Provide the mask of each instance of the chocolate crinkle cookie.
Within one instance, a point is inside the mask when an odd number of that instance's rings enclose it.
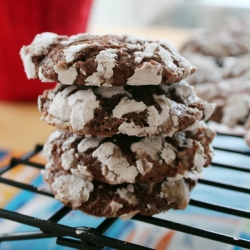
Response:
[[[57,128],[69,130],[79,135],[92,135],[104,137],[109,137],[115,134],[125,134],[133,136],[147,136],[152,137],[158,135],[171,136],[176,132],[184,130],[195,124],[199,120],[206,120],[210,117],[214,110],[214,105],[203,100],[197,97],[192,86],[183,81],[169,85],[150,86],[104,87],[91,87],[58,85],[54,90],[45,91],[39,98],[39,109],[42,114],[42,118],[47,123],[56,126]]]
[[[226,58],[221,59],[221,66],[216,65],[216,60],[211,57],[205,57],[201,55],[189,53],[185,53],[187,58],[198,66],[197,74],[195,74],[186,80],[193,84],[196,93],[198,97],[209,102],[217,104],[215,110],[209,119],[217,123],[226,125],[229,128],[235,128],[236,126],[240,126],[244,129],[246,126],[247,121],[250,114],[250,73],[248,65],[248,61],[250,60],[250,54],[244,55],[243,56]]]
[[[134,86],[143,85],[157,85],[163,83],[171,83],[180,81],[189,75],[195,72],[196,67],[180,55],[176,49],[168,42],[162,39],[154,41],[145,38],[132,35],[126,35],[118,36],[114,35],[96,36],[86,33],[75,35],[70,37],[62,36],[52,33],[43,33],[36,36],[32,43],[27,46],[23,46],[20,52],[28,79],[29,78],[38,78],[44,82],[48,82],[53,81],[68,85],[72,84],[93,86],[123,86],[130,85]]]
[[[154,138],[128,136],[123,134],[107,138],[78,136],[70,132],[59,130],[53,132],[44,146],[44,154],[49,162],[70,174],[93,181],[98,181],[109,184],[136,183],[151,183],[160,182],[165,179],[170,180],[177,180],[187,176],[189,171],[195,171],[200,174],[204,166],[208,166],[211,162],[213,151],[210,144],[215,135],[214,131],[208,128],[204,122],[200,122],[197,127],[190,131],[175,133],[172,138],[159,136]]]
[[[91,181],[69,173],[64,170],[58,168],[49,162],[43,171],[44,179],[49,185],[56,198],[67,206],[80,210],[88,214],[100,217],[119,217],[124,220],[129,219],[135,215],[138,214],[149,216],[172,209],[185,209],[189,202],[189,195],[191,190],[195,185],[198,177],[196,172],[189,172],[186,177],[179,180],[164,180],[158,183],[109,185],[104,183]]]
[[[185,42],[181,50],[182,55],[186,58],[198,68],[195,74],[188,76],[186,80],[193,85],[198,96],[203,99],[216,104],[215,110],[212,116],[210,117],[211,123],[216,130],[221,132],[228,133],[245,134],[250,114],[250,73],[249,69],[250,51],[250,19],[247,17],[236,17],[229,20],[225,23],[214,29],[207,29],[197,30],[191,38]]]

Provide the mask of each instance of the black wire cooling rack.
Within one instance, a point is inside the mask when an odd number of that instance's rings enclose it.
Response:
[[[107,236],[105,236],[105,232],[113,225],[116,220],[115,218],[107,219],[103,221],[95,228],[89,227],[84,225],[80,228],[77,228],[61,224],[58,222],[72,210],[64,206],[54,213],[51,217],[46,220],[29,216],[1,208],[0,211],[0,218],[13,221],[24,225],[28,225],[36,228],[36,230],[16,233],[8,233],[0,235],[0,250],[1,248],[1,242],[8,241],[50,238],[56,238],[56,244],[73,248],[91,250],[102,249],[106,247],[114,249],[152,249],[147,247],[138,245]],[[250,239],[240,238],[234,235],[228,235],[217,232],[191,226],[155,217],[147,217],[136,215],[131,219],[163,228],[169,229],[219,242],[250,249]],[[43,169],[44,165],[32,161],[32,157],[40,152],[44,146],[38,144],[34,150],[20,158],[12,158],[8,165],[0,169],[0,183],[12,186],[16,188],[45,196],[53,197],[53,195],[45,190],[32,185],[20,182],[6,178],[4,174],[21,164],[34,168]],[[194,206],[200,209],[206,209],[239,217],[245,219],[250,219],[250,211],[239,209],[235,207],[227,206],[191,199],[189,206]],[[237,157],[250,157],[250,150],[246,147],[241,148],[236,145],[232,145],[228,140],[232,139],[232,136],[220,134],[219,136],[222,143],[214,146],[215,150],[232,153]],[[223,189],[233,193],[234,196],[236,192],[250,195],[250,189],[246,187],[232,185],[228,183],[213,181],[200,178],[198,184],[206,185]],[[234,164],[226,164],[219,162],[213,161],[212,167],[218,167],[223,168],[227,171],[234,171],[241,172],[245,174],[250,174],[250,167],[235,166]],[[243,142],[243,138],[235,138],[240,140]],[[0,189],[0,193],[5,191]]]

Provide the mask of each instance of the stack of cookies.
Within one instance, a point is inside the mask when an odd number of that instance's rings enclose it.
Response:
[[[250,51],[250,21],[249,17],[235,17],[228,20],[219,26],[214,28],[199,29],[194,32],[190,39],[185,42],[181,50],[182,54],[198,67],[196,74],[190,75],[187,79],[190,84],[193,84],[196,92],[199,97],[210,102],[216,103],[216,110],[210,118],[210,123],[218,132],[244,135],[250,127],[250,75],[249,71]]]
[[[42,82],[54,81],[59,83],[54,89],[45,91],[39,98],[39,109],[45,122],[58,128],[50,136],[44,146],[44,153],[48,161],[43,174],[55,197],[66,205],[92,215],[128,219],[138,213],[148,216],[171,209],[183,209],[189,204],[189,195],[197,180],[198,173],[211,162],[213,151],[210,145],[215,134],[204,122],[213,112],[215,106],[197,97],[192,86],[182,80],[195,71],[195,67],[180,55],[174,47],[164,40],[154,42],[144,38],[131,35],[115,36],[116,35],[96,36],[88,34],[81,34],[69,37],[48,33],[44,33],[36,36],[31,44],[22,48],[20,52],[28,78],[39,78]]]

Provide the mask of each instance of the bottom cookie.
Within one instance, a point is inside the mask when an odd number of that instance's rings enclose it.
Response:
[[[113,185],[97,182],[92,182],[57,168],[49,162],[46,166],[43,172],[44,180],[48,183],[55,198],[71,208],[82,211],[85,213],[99,217],[119,217],[124,220],[129,219],[136,214],[140,214],[145,216],[149,216],[163,212],[172,209],[185,209],[189,202],[189,196],[190,192],[197,182],[197,172],[189,172],[189,176],[176,181],[164,181],[159,183],[141,184],[129,184]]]

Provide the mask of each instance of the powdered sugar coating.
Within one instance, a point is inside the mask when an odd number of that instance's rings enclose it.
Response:
[[[93,91],[89,90],[81,90],[77,92],[68,97],[68,102],[71,108],[70,122],[71,122],[73,130],[81,130],[88,122],[94,118],[94,110],[99,107],[99,101],[96,100],[96,96],[94,95]]]
[[[183,178],[189,178],[189,174],[190,172],[189,171],[185,171],[183,175],[178,174],[174,177],[169,177],[168,176],[167,181],[177,181]],[[196,173],[198,172],[194,171],[192,171]]]
[[[145,58],[151,58],[155,56],[159,56],[161,59],[167,66],[170,71],[172,71],[176,70],[176,66],[174,65],[173,60],[169,51],[164,49],[162,46],[157,43],[146,43],[145,46],[144,50],[141,52],[135,52],[135,62],[141,63],[140,62]]]
[[[63,137],[63,132],[59,130],[55,130],[54,132],[50,134],[47,140],[47,146],[43,148],[43,156],[44,154],[45,158],[50,159],[52,154],[53,148],[54,148],[53,146],[53,142],[57,140],[58,138],[59,140],[62,135]]]
[[[83,153],[89,149],[91,148],[95,148],[99,146],[99,145],[102,140],[102,138],[96,137],[89,137],[87,138],[83,138],[79,144],[78,144],[77,148],[79,153]]]
[[[62,144],[61,148],[65,151],[66,150],[70,150],[72,148],[72,144],[79,138],[76,134],[74,134],[70,137],[66,138]],[[59,138],[58,136],[57,138]]]
[[[185,209],[186,205],[189,201],[189,190],[184,181],[182,180],[184,179],[181,179],[177,181],[164,181],[161,185],[161,191],[160,196],[163,198],[167,198],[171,197],[171,200],[176,202],[177,201],[178,201],[180,210],[181,209]],[[171,187],[175,186],[175,189],[171,188]]]
[[[170,144],[166,142],[165,141],[163,137],[155,137],[157,138],[149,139],[151,138],[146,138],[142,139],[136,143],[131,144],[131,151],[134,152],[137,160],[137,165],[139,168],[140,173],[144,174],[151,170],[153,167],[152,163],[147,160],[146,156],[148,156],[155,161],[162,162],[164,162],[169,165],[176,159],[177,149]],[[204,164],[204,162],[199,164],[200,165],[198,166],[203,168]]]
[[[70,62],[74,61],[75,57],[76,57],[77,53],[81,52],[82,50],[86,50],[86,49],[100,46],[100,44],[96,42],[95,43],[89,44],[83,44],[75,45],[71,46],[64,50],[63,50],[65,58],[67,63],[72,63]]]
[[[125,221],[130,219],[134,216],[140,212],[140,210],[134,210],[136,211],[132,211],[129,213],[124,214],[118,217],[120,218],[120,219]]]
[[[39,79],[43,82],[53,82],[53,80],[47,79],[44,75],[42,71],[42,70],[41,66],[38,71],[38,75]],[[32,72],[35,72],[33,68],[32,70],[32,66],[31,68]],[[32,75],[33,73],[30,74]]]
[[[70,169],[71,173],[75,175],[80,178],[86,179],[90,181],[94,180],[93,179],[93,174],[92,176],[91,172],[89,172],[86,166],[78,165],[77,164],[77,169],[75,168]]]
[[[124,99],[121,99],[120,103],[114,108],[113,113],[112,111],[114,117],[119,118],[120,118],[125,114],[133,112],[141,112],[145,110],[146,109],[146,105],[142,102],[136,102],[135,100],[131,100],[126,97],[122,98]]]
[[[130,192],[127,188],[119,188],[118,187],[117,192],[120,197],[120,198],[125,199],[128,203],[133,204],[138,204],[138,201],[135,195],[134,196],[134,192]]]
[[[50,114],[61,121],[69,121],[71,110],[70,106],[69,106],[67,97],[68,97],[70,93],[72,93],[75,89],[77,87],[73,86],[69,88],[65,88],[62,92],[57,93],[53,99],[53,100],[48,111]]]
[[[212,115],[213,114],[216,107],[216,104],[214,103],[210,103],[210,104],[204,107],[204,115],[205,115],[204,119],[205,121],[209,119]]]
[[[152,170],[154,166],[153,163],[148,161],[148,160],[144,158],[142,159],[138,159],[136,162],[136,166],[138,170],[143,176]]]
[[[61,201],[66,203],[71,203],[71,204],[74,209],[80,206],[82,202],[86,202],[89,198],[91,192],[93,192],[93,188],[94,188],[93,184],[87,180],[85,180],[74,175],[62,175],[60,176],[55,178],[54,182],[52,183],[52,187],[54,191],[56,194],[56,198]],[[74,185],[71,184],[74,183]]]
[[[31,45],[32,45],[31,47],[33,54],[37,56],[41,55],[45,55],[48,53],[49,49],[55,42],[58,38],[62,38],[65,36],[62,36],[58,37],[58,35],[54,33],[48,32],[44,32],[46,33],[38,34],[36,35]]]
[[[194,167],[194,171],[195,170],[199,173],[201,173],[203,169],[203,167],[201,167],[205,164],[204,155],[204,149],[200,143],[198,143],[198,148],[195,154],[193,162]]]
[[[38,78],[37,77],[39,76],[42,81],[46,77],[43,74],[37,75],[35,64],[33,63],[31,55],[26,52],[24,47],[23,46],[20,52],[20,55],[23,63],[25,72],[28,79]],[[42,67],[41,70],[39,67],[39,71],[42,71]]]
[[[98,159],[102,164],[102,172],[104,176],[111,184],[113,183],[117,184],[125,182],[131,183],[135,183],[135,180],[138,174],[138,171],[135,166],[129,164],[129,163],[125,157],[123,157],[121,152],[119,148],[114,144],[110,142],[108,142],[100,145],[92,154],[93,157],[97,157]]]
[[[164,140],[164,138],[163,137],[151,138],[146,138],[148,137],[141,139],[139,142],[135,143],[132,144],[131,147],[132,152],[136,153],[137,155],[141,155],[146,154],[150,156],[152,160],[158,161],[159,159],[158,153],[162,150],[162,144]]]
[[[88,122],[94,118],[94,110],[99,107],[99,101],[96,100],[96,97],[91,89],[87,90],[81,90],[77,92],[71,93],[75,90],[75,86],[73,86],[64,89],[62,92],[57,93],[51,103],[50,107],[48,111],[50,115],[44,121],[50,121],[54,122],[59,126],[65,127],[65,125],[61,125],[63,122],[71,124],[73,130],[79,130],[83,129]]]
[[[164,143],[164,146],[161,154],[161,158],[168,164],[171,164],[176,157],[176,151],[174,147],[170,144],[168,143]]]
[[[175,126],[175,127],[179,125],[178,116],[174,115],[175,116],[172,116],[173,125]]]
[[[180,83],[175,84],[179,86],[176,89],[176,94],[182,98],[186,98],[195,93],[194,87],[190,85],[185,81],[184,81]]]
[[[121,36],[122,40],[128,43],[133,45],[134,44],[145,44],[143,43],[148,42],[148,39],[140,36],[134,35],[125,34]]]
[[[66,151],[61,155],[62,163],[62,167],[66,170],[70,169],[73,165],[75,160],[74,151],[74,149],[71,149]]]
[[[179,83],[176,83],[176,93],[180,98],[185,99],[186,99],[187,102],[190,102],[191,96],[195,96],[195,91],[193,86],[189,85],[186,81],[183,81]],[[217,106],[213,103],[209,103],[208,101],[204,107],[203,113],[204,111],[203,117],[204,115],[203,119],[206,120],[210,118],[215,109],[215,106]]]
[[[75,42],[87,40],[93,39],[93,36],[91,34],[87,33],[81,33],[79,34],[70,36],[69,38],[68,36],[68,40],[64,40],[60,42],[60,44],[67,45],[69,45]]]
[[[113,200],[110,204],[110,206],[112,210],[111,214],[115,216],[112,217],[115,217],[118,210],[122,208],[123,206],[123,205],[114,201]]]
[[[127,85],[157,85],[161,83],[162,79],[162,69],[160,64],[158,63],[154,63],[154,64],[146,62],[144,63],[143,63],[141,67],[135,69],[135,73],[129,79],[128,77]]]
[[[159,126],[163,125],[169,118],[169,112],[171,108],[172,104],[170,100],[163,95],[162,96],[158,96],[154,95],[153,98],[157,102],[162,109],[160,114],[154,106],[151,106],[147,107],[145,105],[137,103],[138,105],[137,104],[136,106],[134,102],[127,101],[126,103],[127,98],[122,100],[122,104],[123,110],[118,109],[116,113],[119,114],[124,114],[129,113],[138,106],[141,108],[134,111],[144,111],[146,108],[148,115],[147,122],[150,126],[141,128],[137,126],[133,123],[123,122],[118,128],[120,132],[131,136],[145,136],[147,135],[152,136],[157,133],[156,131],[158,130]],[[171,136],[178,130],[173,127],[173,128],[166,133],[165,132],[165,136]]]
[[[63,66],[59,65],[55,65],[54,68],[55,71],[58,75],[58,79],[62,84],[71,85],[73,84],[78,74],[76,68],[72,67],[68,68],[66,68]]]
[[[240,121],[246,119],[246,117],[248,117],[250,113],[250,97],[248,93],[242,93],[238,94],[235,94],[229,97],[227,101],[227,105],[224,107],[222,119],[222,123],[226,124],[231,127],[233,127],[237,125],[238,121]]]
[[[127,48],[130,50],[141,50],[141,45],[138,43],[134,44],[127,44]]]
[[[175,48],[166,41],[161,40],[157,41],[152,41],[148,39],[132,35],[114,36],[116,35],[97,36],[86,34],[80,34],[70,37],[44,33],[38,36],[44,37],[39,43],[36,38],[30,45],[23,48],[20,53],[23,61],[28,78],[40,78],[43,80],[49,80],[65,84],[73,84],[93,86],[109,86],[142,85],[157,85],[163,83],[173,83],[181,80],[190,74],[194,73],[196,68],[185,59],[181,57]],[[63,74],[67,76],[70,82],[66,83]],[[37,75],[40,67],[40,74]]]
[[[98,64],[97,68],[97,72],[94,73],[86,79],[86,85],[90,85],[99,86],[101,85],[106,86],[111,86],[111,76],[112,78],[114,72],[113,69],[115,66],[115,59],[117,56],[117,52],[119,52],[115,49],[107,49],[105,50],[100,52],[96,57],[96,61]]]
[[[171,102],[171,100],[164,95],[153,95],[154,100],[161,108],[161,112],[158,112],[155,107],[150,106],[149,108],[148,106],[148,114],[149,112],[148,121],[149,125],[152,126],[156,127],[161,125],[168,120],[170,116],[170,112],[173,102]]]
[[[104,87],[100,87],[96,89],[95,88],[95,93],[102,96],[102,97],[107,98],[111,98],[116,95],[120,95],[119,94],[131,97],[131,95],[125,90],[123,89],[125,88],[116,87],[112,87],[108,88]]]
[[[58,42],[58,40],[65,38],[65,36],[58,36],[57,34],[49,32],[47,32],[40,34],[36,35],[32,43],[28,46],[23,46],[20,51],[20,55],[23,62],[25,71],[28,78],[29,79],[38,77],[38,72],[36,72],[36,68],[35,64],[32,59],[34,57],[40,56],[47,55],[49,51],[51,46]],[[47,78],[43,75],[39,75],[43,77],[41,78]],[[54,81],[51,78],[50,81]]]

